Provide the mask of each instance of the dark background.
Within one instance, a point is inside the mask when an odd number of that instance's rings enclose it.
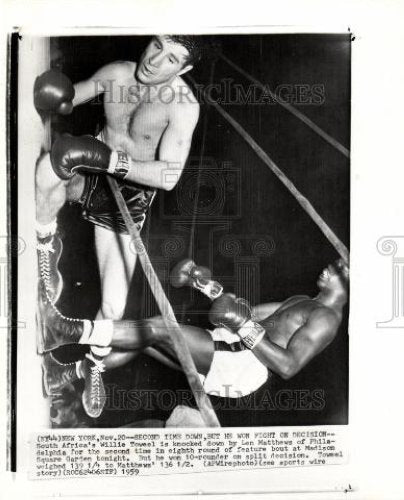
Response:
[[[167,281],[170,267],[191,252],[196,263],[210,267],[215,278],[225,285],[225,290],[247,298],[253,303],[279,301],[296,294],[317,295],[316,280],[323,267],[337,258],[338,254],[288,191],[227,122],[210,106],[201,102],[201,116],[195,133],[188,163],[177,187],[171,192],[159,192],[142,233],[152,261],[180,321],[206,327],[209,301],[188,289],[174,290]],[[260,35],[203,37],[215,46],[191,73],[197,83],[207,85],[211,80],[214,63],[213,82],[219,83],[228,78],[247,89],[249,82],[214,54],[219,50],[258,80],[274,89],[278,85],[321,84],[325,88],[323,104],[296,104],[297,108],[346,147],[350,148],[350,37],[346,35],[300,35]],[[308,199],[340,239],[348,246],[350,201],[349,160],[278,104],[221,104],[245,128]],[[343,424],[348,422],[348,308],[345,317],[334,342],[290,381],[284,381],[275,375],[251,398],[235,401],[211,398],[223,426]],[[143,355],[129,364],[103,375],[111,397],[102,417],[85,424],[100,427],[114,427],[152,418],[165,420],[174,406],[169,390],[176,392],[178,404],[189,398],[187,383],[184,376]],[[61,267],[65,284],[61,305],[64,314],[89,318],[95,315],[100,302],[99,279],[94,251],[92,225],[81,219],[79,207],[71,205],[63,209],[59,221],[65,244]],[[87,78],[103,65],[114,60],[138,60],[150,37],[115,37],[67,37],[52,40],[52,65],[61,69],[75,82]],[[95,132],[103,123],[102,102],[91,102],[75,109],[71,117],[57,117],[52,126],[55,132],[70,132],[76,135]],[[138,264],[126,312],[127,318],[139,318],[158,313]],[[77,359],[83,355],[79,348],[68,348],[58,354],[62,361]],[[309,407],[314,390],[320,392],[324,405]],[[139,391],[151,391],[153,401],[138,403]],[[278,408],[281,394],[285,409]]]

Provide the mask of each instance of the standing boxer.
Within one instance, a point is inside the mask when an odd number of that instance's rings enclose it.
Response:
[[[201,45],[197,36],[155,36],[147,46],[138,63],[129,61],[117,61],[103,67],[87,80],[73,85],[65,75],[51,70],[38,77],[34,90],[34,103],[38,110],[69,114],[73,107],[86,102],[101,94],[104,100],[105,125],[98,139],[63,137],[59,140],[51,162],[47,154],[38,162],[36,175],[38,248],[41,274],[47,281],[47,291],[51,301],[57,302],[61,288],[61,281],[53,278],[58,275],[57,264],[62,248],[61,242],[56,233],[56,215],[66,200],[81,203],[83,217],[95,224],[95,246],[101,282],[101,306],[96,318],[120,319],[124,312],[131,278],[135,267],[137,255],[104,175],[114,175],[133,219],[140,231],[157,189],[172,190],[180,178],[190,149],[192,137],[199,115],[199,104],[181,76],[192,69],[201,56]],[[90,373],[84,394],[85,408],[90,415],[95,416],[101,411],[96,399],[91,395],[103,393],[101,358],[111,349],[99,348],[94,344],[86,366],[86,372]],[[130,358],[116,355],[121,362]]]
[[[119,185],[133,219],[140,230],[157,189],[170,190],[174,188],[179,179],[189,152],[193,133],[199,117],[199,105],[181,76],[192,69],[194,63],[200,59],[201,49],[198,37],[186,36],[156,36],[151,41],[138,62],[122,61],[114,62],[103,67],[87,80],[75,84],[73,88],[68,78],[53,71],[46,72],[37,79],[34,96],[37,109],[65,113],[70,112],[72,107],[87,102],[102,93],[104,97],[105,127],[97,138],[107,145],[112,154],[111,163],[104,169],[87,169],[87,174],[72,172],[67,177],[59,174],[57,180],[50,170],[40,173],[42,197],[54,198],[57,191],[66,192],[66,200],[82,203],[83,216],[95,224],[95,245],[100,273],[102,302],[97,318],[121,319],[124,311],[130,282],[136,262],[136,253],[106,181],[99,173],[111,174],[118,179]],[[74,153],[80,153],[80,139],[69,138],[69,143]],[[48,219],[48,210],[43,214],[39,211],[39,219]]]

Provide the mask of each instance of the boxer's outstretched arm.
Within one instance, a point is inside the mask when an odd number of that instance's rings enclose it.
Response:
[[[296,330],[285,349],[272,342],[266,336],[252,351],[259,360],[272,371],[276,373],[285,379],[289,379],[295,375],[317,355],[329,345],[336,335],[340,321],[336,315],[331,311],[320,309],[313,312],[306,324]]]
[[[173,189],[177,183],[181,175],[190,150],[193,133],[199,118],[199,104],[196,102],[176,104],[176,106],[167,127],[162,137],[159,149],[159,159],[155,161],[140,161],[132,160],[129,170],[125,178],[125,180],[169,191]]]
[[[94,74],[90,78],[74,84],[75,94],[73,101],[73,107],[90,101],[98,95],[107,91],[113,92],[113,87],[119,85],[119,80],[122,79],[123,74],[127,75],[129,63],[118,61],[106,65],[101,68]]]

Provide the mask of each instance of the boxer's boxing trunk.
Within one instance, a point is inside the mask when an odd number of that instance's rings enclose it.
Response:
[[[247,347],[242,343],[237,335],[222,327],[219,327],[209,332],[214,342],[214,353],[210,369],[206,376],[199,375],[202,383],[207,394],[223,397],[232,398],[239,398],[248,395],[255,391],[267,381],[269,375],[269,371]]]
[[[82,214],[85,219],[95,224],[120,233],[128,234],[125,224],[105,175],[101,174],[86,175],[85,187],[81,202],[82,204]],[[126,183],[118,179],[117,181],[120,191],[125,201],[133,221],[141,227],[146,217],[146,214],[154,198],[156,191],[155,189],[131,183]]]
[[[82,205],[82,212],[83,218],[95,224],[120,233],[128,234],[123,218],[119,210],[105,174],[86,174],[85,185],[84,191],[80,201]],[[119,189],[125,201],[133,221],[138,224],[138,228],[141,228],[146,217],[146,214],[156,194],[156,189],[131,182],[126,182],[116,178]],[[96,138],[104,142],[102,132]]]

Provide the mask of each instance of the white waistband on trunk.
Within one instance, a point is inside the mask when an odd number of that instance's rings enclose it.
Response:
[[[268,370],[255,356],[249,349],[239,351],[235,352],[222,350],[215,351],[209,372],[206,376],[200,375],[201,381],[207,394],[223,397],[232,398],[237,398],[248,395],[255,391],[267,381],[268,377]],[[218,328],[209,332],[212,336],[212,340],[225,342],[229,344],[240,342],[240,338],[236,335],[224,328]]]

